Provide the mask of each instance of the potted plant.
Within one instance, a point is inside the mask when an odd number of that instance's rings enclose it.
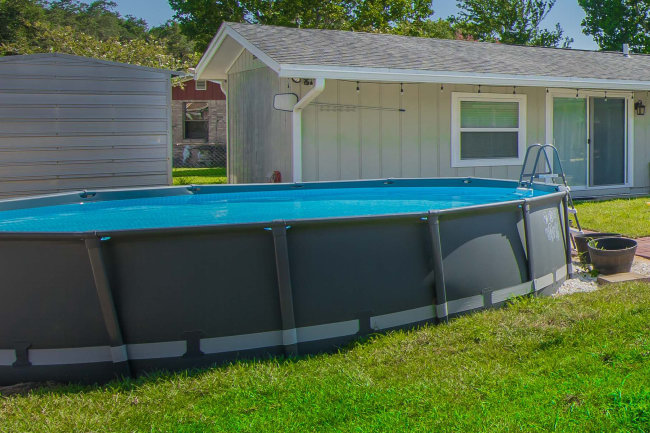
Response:
[[[582,263],[589,264],[591,263],[588,246],[587,245],[590,240],[606,237],[621,237],[621,234],[617,233],[599,232],[594,232],[590,233],[577,234],[573,235],[579,259]]]
[[[618,237],[606,237],[589,240],[588,245],[589,255],[594,268],[602,274],[610,274],[630,272],[637,246],[637,241],[628,238]]]

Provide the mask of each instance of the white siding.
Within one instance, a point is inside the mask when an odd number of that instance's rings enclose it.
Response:
[[[238,60],[234,63],[228,76],[227,95],[229,130],[228,146],[229,182],[236,183],[268,182],[273,171],[280,171],[284,181],[290,181],[292,177],[291,150],[291,113],[273,109],[273,98],[276,93],[298,92],[299,85],[293,85],[295,89],[287,88],[287,79],[281,80],[272,70],[264,66],[260,66],[260,62],[245,50]]]
[[[303,144],[305,148],[303,155],[303,177],[306,181],[395,177],[468,176],[511,178],[519,177],[520,166],[451,168],[451,92],[476,92],[478,87],[463,85],[444,85],[442,93],[438,84],[404,84],[402,95],[399,83],[360,83],[360,91],[356,93],[356,83],[336,80],[327,80],[325,90],[312,105],[305,109],[304,115],[309,121],[303,122]],[[528,95],[527,116],[527,144],[543,142],[545,130],[544,122],[545,104],[544,89],[532,88],[519,88],[516,92]],[[512,93],[512,88],[481,86],[482,93]]]
[[[359,83],[360,91],[356,92],[357,82],[327,79],[324,92],[303,111],[302,133],[303,141],[303,180],[308,181],[398,177],[445,177],[468,176],[517,179],[521,169],[520,165],[465,167],[451,167],[451,92],[477,93],[478,86],[444,84],[442,90],[440,84],[404,84],[402,95],[399,83]],[[274,94],[292,92],[301,97],[312,88],[280,77],[244,50],[228,74],[228,101],[230,113],[229,158],[231,181],[235,183],[266,182],[273,170],[281,170],[284,182],[291,180],[291,114],[274,110],[272,104]],[[650,188],[650,115],[635,116],[634,165],[634,186],[630,188],[617,188],[576,192],[575,196],[638,193],[648,192]],[[526,94],[526,144],[544,143],[546,138],[546,88],[481,86],[481,93]],[[642,98],[646,92],[637,92]]]
[[[53,55],[35,55],[0,59],[0,196],[24,195],[83,189],[166,185],[171,183],[170,156],[170,101],[171,90],[169,73],[69,56]]]

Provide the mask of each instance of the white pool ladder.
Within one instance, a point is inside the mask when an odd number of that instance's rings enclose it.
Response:
[[[570,192],[570,188],[566,180],[566,177],[562,166],[557,148],[551,144],[537,144],[531,145],[527,148],[519,179],[519,185],[523,188],[531,188],[535,179],[542,179],[544,183],[551,184],[559,178],[562,183],[561,188],[567,192],[568,214],[573,215],[576,223],[576,228],[570,227],[571,233],[583,233],[573,201]],[[537,151],[534,163],[530,173],[525,172],[529,157],[533,150]],[[554,165],[550,162],[546,149],[550,149],[557,162],[558,173],[553,172]],[[544,158],[544,167],[543,171],[538,170],[540,159],[543,154]]]

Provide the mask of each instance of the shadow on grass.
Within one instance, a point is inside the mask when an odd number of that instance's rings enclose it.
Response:
[[[442,323],[436,319],[413,324],[406,328],[396,328],[374,332],[370,334],[359,336],[345,344],[335,347],[330,351],[322,351],[317,353],[295,356],[272,355],[261,357],[234,359],[230,361],[217,363],[198,368],[192,368],[172,371],[168,370],[156,370],[143,373],[137,377],[121,377],[106,383],[84,384],[79,383],[33,382],[18,384],[6,387],[0,387],[0,396],[24,396],[32,393],[36,395],[54,395],[59,396],[73,394],[80,394],[98,391],[117,393],[124,393],[136,390],[140,387],[193,378],[198,379],[207,374],[228,369],[237,366],[246,368],[262,363],[280,366],[292,364],[326,356],[343,355],[356,349],[373,344],[378,340],[395,332],[401,332],[411,334]],[[523,296],[507,300],[502,307],[509,308],[526,309],[531,303],[536,302],[537,298],[530,296]],[[450,319],[454,321],[460,318],[468,318],[487,310],[478,310]]]

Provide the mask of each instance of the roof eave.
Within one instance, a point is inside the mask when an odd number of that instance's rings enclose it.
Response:
[[[320,78],[359,81],[375,81],[413,83],[440,83],[528,87],[542,87],[592,89],[630,90],[650,90],[650,81],[641,81],[571,77],[556,77],[550,76],[494,74],[461,72],[375,68],[358,68],[348,67],[281,64],[279,68],[278,75],[285,78],[297,77],[304,78]]]

